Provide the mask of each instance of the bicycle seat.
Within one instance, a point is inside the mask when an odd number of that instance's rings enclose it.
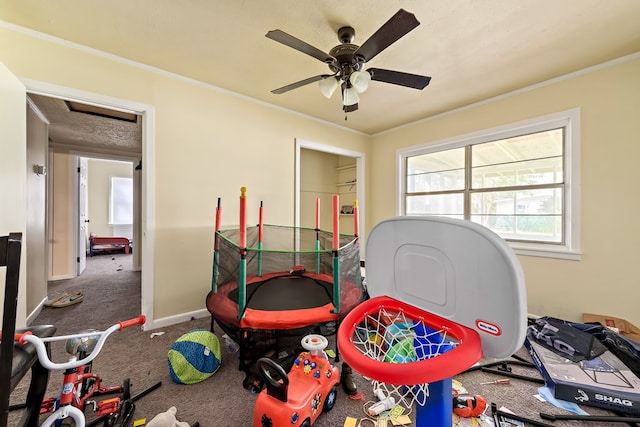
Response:
[[[12,363],[10,386],[10,390],[12,391],[29,370],[32,366],[38,360],[36,350],[34,345],[28,343],[23,345],[16,342],[14,345]],[[21,333],[29,331],[35,335],[41,337],[49,337],[54,335],[56,331],[56,327],[51,325],[38,325],[23,329],[17,329],[15,333]],[[46,378],[44,383],[46,387]]]
[[[75,355],[82,352],[85,356],[90,354],[94,350],[97,343],[99,339],[99,335],[95,335],[79,338],[71,338],[66,341],[66,347],[65,345],[66,352],[72,355]],[[81,333],[87,333],[98,332],[98,331],[91,329],[80,332]]]

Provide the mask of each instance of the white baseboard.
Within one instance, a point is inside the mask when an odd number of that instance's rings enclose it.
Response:
[[[180,323],[189,321],[194,319],[198,319],[211,316],[207,309],[202,309],[195,311],[186,313],[182,313],[177,315],[156,319],[152,322],[148,322],[145,324],[143,329],[146,331],[174,325]]]
[[[61,275],[53,276],[47,280],[50,281],[55,281],[68,279],[72,279],[78,276],[71,274],[64,274],[66,275]]]
[[[41,300],[41,301],[31,313],[27,316],[26,321],[26,326],[30,326],[36,318],[41,312],[44,306],[44,303],[49,299],[46,297]]]

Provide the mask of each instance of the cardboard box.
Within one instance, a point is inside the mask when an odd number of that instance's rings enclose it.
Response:
[[[625,320],[611,316],[607,316],[598,314],[583,313],[583,323],[592,323],[596,322],[613,329],[622,335],[635,341],[640,342],[640,328],[637,327]]]
[[[534,363],[545,379],[547,386],[553,390],[555,398],[584,405],[599,407],[634,414],[640,414],[640,379],[623,363],[613,354],[609,350],[593,359],[576,363],[536,343],[534,339],[527,338],[524,345],[528,350]]]

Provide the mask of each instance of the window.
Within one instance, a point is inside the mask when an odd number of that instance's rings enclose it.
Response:
[[[113,225],[126,224],[133,224],[133,182],[132,178],[120,177],[111,177],[111,184],[109,206],[109,223]]]
[[[469,220],[484,225],[505,239],[519,254],[579,259],[578,171],[579,163],[578,139],[579,129],[579,110],[565,112],[418,147],[399,151],[400,215],[437,215]]]

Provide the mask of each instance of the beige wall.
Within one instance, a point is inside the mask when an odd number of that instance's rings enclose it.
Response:
[[[115,161],[98,159],[89,159],[87,168],[88,174],[87,190],[88,206],[88,217],[90,221],[88,225],[88,232],[93,233],[98,236],[112,236],[112,225],[109,224],[109,205],[111,177],[125,177],[132,178],[134,165],[130,162]]]
[[[156,319],[204,309],[204,296],[210,288],[215,204],[218,196],[223,199],[223,225],[237,224],[239,188],[247,186],[248,210],[256,215],[259,201],[263,200],[270,205],[264,222],[292,225],[294,217],[294,159],[296,138],[365,153],[369,151],[368,137],[241,98],[188,81],[153,72],[39,39],[7,29],[0,29],[0,59],[16,76],[155,106],[154,184],[153,207],[155,222],[152,230],[155,238],[154,257],[154,315]],[[258,219],[248,217],[250,223]]]
[[[17,327],[25,326],[26,321],[26,292],[25,287],[27,280],[25,267],[26,263],[26,194],[26,115],[25,111],[26,97],[25,86],[0,62],[0,210],[0,235],[6,235],[16,232],[23,233],[22,237],[21,270],[19,281],[19,294],[16,323]],[[6,273],[6,268],[2,267],[0,271],[0,303],[4,304],[4,288]]]
[[[544,258],[520,256],[526,278],[529,313],[555,316],[570,320],[581,320],[582,312],[593,312],[622,317],[640,326],[640,312],[637,305],[640,300],[640,246],[638,242],[640,223],[637,218],[640,211],[640,200],[635,189],[640,179],[640,138],[640,57],[632,60],[481,105],[476,106],[374,137],[370,187],[375,189],[368,203],[372,224],[395,215],[396,185],[396,149],[423,144],[573,108],[581,108],[581,219],[582,257],[580,261],[567,261]]]

